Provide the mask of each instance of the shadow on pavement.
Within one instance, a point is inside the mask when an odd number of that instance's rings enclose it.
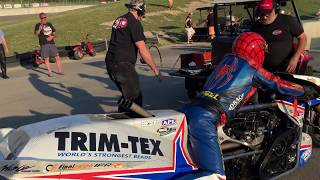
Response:
[[[21,126],[25,125],[42,121],[49,119],[57,118],[58,117],[64,116],[67,114],[46,114],[32,110],[29,112],[33,114],[29,116],[15,116],[5,117],[1,118],[1,123],[0,128],[6,128],[8,127],[13,128],[17,128]]]
[[[158,78],[154,76],[149,67],[146,65],[137,64],[135,69],[138,69],[141,90],[142,92],[144,108],[152,110],[161,109],[177,109],[179,108],[188,101],[184,87],[184,78],[174,77],[167,75],[172,70],[170,69],[162,68],[161,71],[163,75],[161,83]],[[79,73],[79,77],[95,80],[99,82],[106,85],[109,89],[118,91],[118,90],[114,83],[108,78],[92,75],[85,74],[83,73]],[[171,97],[173,93],[176,99],[171,99],[167,97],[169,93]],[[120,97],[114,97],[115,101]],[[112,106],[118,106],[115,102]],[[158,89],[155,93],[154,89]],[[144,74],[147,73],[147,75]],[[170,104],[170,106],[167,105]]]
[[[158,36],[161,37],[163,39],[164,39],[172,43],[186,42],[187,40],[185,33],[181,32],[180,33],[174,32],[169,32],[165,31],[166,36],[160,35]]]
[[[106,71],[106,67],[104,59],[103,61],[99,61],[91,62],[83,63],[86,65],[93,66],[91,67],[96,67],[102,69]]]
[[[173,29],[178,29],[179,27],[178,26],[174,26],[170,25],[171,26],[161,26],[160,29],[168,30]],[[168,32],[167,34],[169,34]]]
[[[31,73],[29,79],[30,82],[34,87],[36,89],[45,96],[52,98],[65,104],[72,108],[71,114],[82,114],[91,113],[89,114],[98,113],[103,113],[105,112],[100,105],[110,105],[109,103],[116,100],[115,98],[94,96],[87,91],[77,87],[66,87],[63,83],[53,82],[47,82],[40,79],[38,74]]]
[[[118,90],[114,83],[113,83],[111,79],[110,80],[107,74],[103,77],[89,74],[79,73],[79,76],[82,78],[93,80],[95,80],[101,83],[106,85],[108,87],[105,87],[111,90]]]
[[[31,72],[29,79],[30,82],[34,87],[36,89],[45,96],[52,98],[65,104],[72,108],[71,114],[87,114],[106,113],[100,105],[114,105],[110,103],[118,99],[111,97],[104,97],[94,96],[89,93],[85,90],[75,87],[66,87],[64,84],[55,82],[48,82],[41,80],[39,75]],[[22,125],[36,122],[66,115],[67,114],[45,114],[30,110],[30,112],[35,115],[27,117],[24,116],[22,117],[17,116],[1,118],[1,127],[15,127],[15,124],[22,124]],[[14,122],[19,120],[19,123]],[[23,121],[20,120],[23,119]]]

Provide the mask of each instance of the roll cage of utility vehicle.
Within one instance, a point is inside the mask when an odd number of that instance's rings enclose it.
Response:
[[[196,27],[195,28],[196,32],[208,32],[204,30],[203,21],[203,10],[208,10],[213,7],[214,25],[216,34],[215,38],[211,41],[212,53],[211,65],[208,65],[207,61],[202,65],[190,66],[190,62],[193,61],[192,56],[181,56],[181,67],[178,71],[170,73],[171,75],[176,76],[185,77],[185,87],[187,90],[189,97],[194,97],[202,87],[206,79],[211,73],[214,68],[223,58],[227,54],[231,52],[232,44],[236,37],[241,33],[250,31],[252,25],[257,20],[256,11],[258,4],[261,0],[214,0],[211,7],[207,7],[197,8],[198,12],[194,13],[194,16],[200,15],[200,21],[195,20]],[[299,23],[302,24],[295,4],[294,0],[277,0],[276,12],[290,15],[296,18]],[[296,74],[306,74],[306,63],[304,63]],[[197,25],[202,24],[202,27]],[[308,53],[309,57],[311,57]],[[306,62],[308,61],[301,61]]]
[[[218,63],[224,56],[227,53],[231,52],[232,43],[236,37],[240,34],[244,32],[250,31],[252,25],[257,19],[255,11],[260,0],[214,0],[213,7],[214,17],[216,17],[214,22],[214,26],[216,31],[216,37],[212,42],[212,52],[214,53],[213,60],[214,64]],[[277,13],[282,13],[290,15],[298,19],[297,20],[301,25],[301,21],[297,10],[295,5],[294,0],[276,0],[277,3],[276,8]]]

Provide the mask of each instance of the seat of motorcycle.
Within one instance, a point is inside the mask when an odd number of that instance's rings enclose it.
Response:
[[[320,94],[320,88],[315,84],[314,83],[307,80],[305,80],[294,77],[294,75],[292,74],[281,72],[275,72],[274,74],[278,76],[282,79],[288,81],[304,86],[309,86],[315,88]]]
[[[133,117],[129,116],[131,115],[125,112],[120,113],[116,112],[115,113],[111,113],[106,115],[106,119],[114,120],[117,119],[129,119]]]

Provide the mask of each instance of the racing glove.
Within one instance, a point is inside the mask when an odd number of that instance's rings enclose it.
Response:
[[[313,86],[303,85],[302,85],[304,89],[304,95],[298,97],[298,100],[308,100],[313,99],[319,97],[319,93]]]

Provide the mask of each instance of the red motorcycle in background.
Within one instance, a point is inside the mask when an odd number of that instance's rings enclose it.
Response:
[[[89,34],[87,34],[84,40],[78,45],[73,46],[72,48],[74,57],[76,60],[80,60],[81,59],[88,54],[91,56],[95,56],[96,54],[93,44],[90,40],[89,38]]]
[[[41,55],[40,50],[36,49],[38,50],[34,50],[31,52],[32,56],[32,65],[35,67],[37,67],[45,62],[44,60],[45,59],[41,57]],[[49,60],[50,63],[54,63],[56,62],[55,57],[50,57]]]

